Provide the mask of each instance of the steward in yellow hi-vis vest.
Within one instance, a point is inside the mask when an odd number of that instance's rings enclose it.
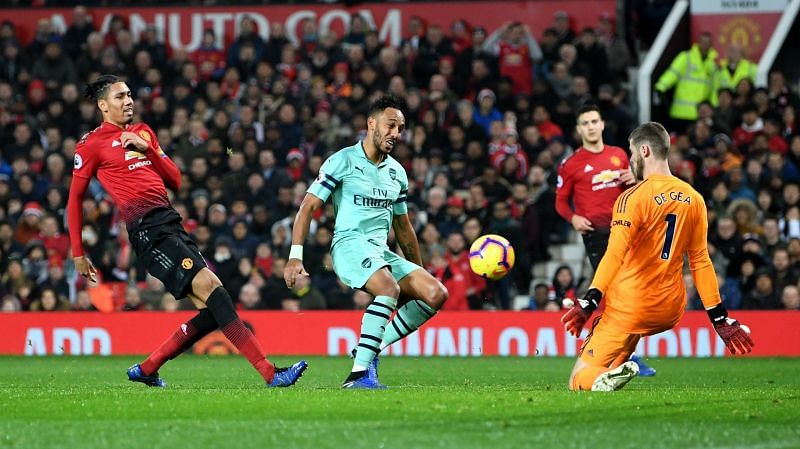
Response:
[[[738,84],[745,79],[749,79],[754,85],[758,64],[744,58],[744,50],[740,45],[734,44],[728,50],[728,58],[722,60],[716,74],[711,95],[711,104],[716,107],[718,104],[718,94],[720,89],[729,89],[736,92]]]
[[[675,92],[670,111],[670,117],[674,119],[687,120],[697,120],[697,104],[711,98],[712,87],[717,68],[716,61],[718,54],[711,46],[712,41],[709,33],[702,33],[695,44],[688,50],[681,52],[672,62],[669,68],[661,75],[654,89],[663,94],[675,85]]]

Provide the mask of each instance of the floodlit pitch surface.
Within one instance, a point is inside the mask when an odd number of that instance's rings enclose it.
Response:
[[[767,449],[800,448],[800,359],[735,358],[715,359],[648,359],[659,372],[655,378],[635,378],[624,390],[613,393],[568,392],[566,383],[573,359],[534,358],[381,358],[381,380],[392,388],[384,391],[346,391],[339,388],[352,362],[345,358],[310,357],[310,368],[296,386],[289,389],[267,389],[243,358],[183,356],[168,363],[160,372],[170,385],[168,389],[151,388],[127,381],[126,368],[140,359],[127,357],[0,357],[0,448],[192,448],[282,448],[500,448],[732,448]],[[280,364],[289,364],[295,358],[274,358]]]

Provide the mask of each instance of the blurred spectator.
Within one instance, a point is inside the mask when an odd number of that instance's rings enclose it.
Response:
[[[327,308],[326,299],[322,292],[320,291],[311,284],[309,276],[299,276],[296,280],[295,286],[291,290],[295,297],[299,302],[299,310],[321,310]]]
[[[499,60],[499,76],[511,78],[513,84],[512,91],[514,95],[522,93],[530,95],[533,90],[534,62],[542,60],[543,55],[541,50],[527,26],[519,22],[512,22],[494,32],[484,43],[484,50],[489,51]]]
[[[784,309],[789,310],[800,310],[800,290],[797,285],[787,285],[783,290],[781,300]]]
[[[267,309],[278,310],[282,309],[283,301],[287,299],[295,299],[293,294],[287,287],[283,277],[283,271],[287,260],[283,257],[276,257],[273,262],[273,270],[271,275],[267,278],[266,283],[261,292],[262,302]]]
[[[490,125],[492,122],[502,120],[502,115],[495,107],[496,96],[494,92],[489,89],[483,89],[478,93],[477,98],[478,107],[474,110],[473,117],[474,122],[483,127],[487,136],[490,132]]]
[[[68,300],[64,297],[58,296],[54,290],[49,288],[44,288],[38,293],[38,298],[33,301],[30,306],[31,311],[49,312],[58,311],[67,311],[71,308]]]
[[[5,295],[0,302],[0,312],[5,313],[14,312],[18,312],[22,311],[21,303],[18,298],[17,298],[12,295]]]
[[[73,306],[73,310],[78,311],[96,311],[98,310],[91,301],[91,298],[87,290],[81,290],[77,292],[75,302]]]
[[[557,268],[554,274],[550,285],[548,289],[548,301],[555,301],[560,308],[564,299],[569,299],[575,301],[577,297],[575,289],[576,289],[577,282],[570,266],[566,265],[562,265]]]
[[[548,303],[549,292],[549,288],[547,284],[543,283],[537,283],[533,288],[532,296],[529,305],[529,310],[544,310]],[[560,306],[558,309],[560,310]]]
[[[764,310],[781,308],[781,299],[778,294],[773,280],[768,270],[757,270],[754,276],[755,280],[754,287],[744,298],[742,306],[743,309],[751,309]]]
[[[590,27],[586,27],[582,31],[575,45],[577,52],[577,56],[581,63],[589,68],[588,79],[591,85],[595,87],[591,92],[596,92],[598,86],[613,81],[609,72],[609,61],[607,57],[606,50],[598,40],[595,30]]]
[[[259,288],[250,283],[246,283],[241,288],[236,301],[238,310],[255,310],[264,309],[261,296]]]
[[[124,303],[121,310],[124,311],[135,311],[146,310],[146,304],[142,300],[141,294],[138,288],[134,285],[129,285],[125,290]]]
[[[612,80],[620,79],[624,80],[628,78],[627,69],[632,61],[630,51],[626,43],[618,34],[615,28],[616,24],[613,18],[605,12],[599,19],[596,32],[598,41],[604,48],[606,52],[609,72]]]
[[[576,36],[573,30],[570,22],[570,18],[567,12],[561,10],[554,13],[553,20],[553,28],[555,31],[559,46],[567,43],[571,43],[575,40]]]
[[[94,30],[94,26],[85,6],[77,6],[73,9],[72,16],[72,20],[63,37],[64,44],[64,48],[71,59],[76,59],[86,48],[86,42],[88,37]]]
[[[140,290],[140,295],[142,302],[147,309],[154,310],[160,310],[162,298],[165,293],[165,288],[159,279],[149,274],[147,274],[145,278],[145,286]]]

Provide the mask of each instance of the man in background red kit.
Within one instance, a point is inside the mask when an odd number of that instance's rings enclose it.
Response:
[[[559,169],[556,193],[556,208],[559,215],[572,224],[573,228],[582,234],[585,251],[595,272],[607,249],[610,234],[611,220],[614,205],[618,196],[636,181],[630,170],[627,152],[622,148],[604,144],[602,136],[604,123],[598,107],[594,105],[585,105],[579,109],[577,116],[577,130],[582,140],[582,146],[571,156],[563,161]],[[639,376],[652,376],[656,374],[656,370],[646,365],[635,353],[629,359],[639,364]]]
[[[96,282],[96,270],[84,254],[81,239],[81,230],[83,225],[82,202],[91,178],[96,176],[116,204],[127,227],[133,248],[150,273],[163,282],[167,290],[177,299],[189,298],[199,311],[197,315],[185,323],[144,361],[128,369],[129,380],[144,383],[149,386],[165,387],[166,383],[158,374],[158,369],[167,361],[178,356],[204,336],[218,328],[247,359],[270,387],[284,387],[293,385],[307,367],[306,361],[301,361],[288,368],[277,368],[266,358],[260,344],[235,311],[231,297],[215,274],[209,270],[195,243],[183,229],[181,217],[170,204],[166,189],[178,190],[181,178],[179,169],[163,152],[152,129],[144,123],[132,124],[134,103],[129,87],[115,75],[103,75],[87,86],[86,96],[95,101],[103,116],[103,124],[82,137],[75,150],[73,176],[67,208],[69,231],[74,262],[79,274]]]
[[[556,194],[556,208],[558,213],[574,227],[582,235],[587,255],[595,271],[606,250],[610,233],[612,210],[617,197],[635,181],[629,169],[627,153],[621,148],[604,144],[602,137],[604,124],[597,105],[582,106],[577,115],[577,129],[582,139],[582,145],[574,154],[563,161],[559,169]]]

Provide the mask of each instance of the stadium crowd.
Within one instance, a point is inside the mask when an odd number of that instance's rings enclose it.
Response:
[[[299,43],[289,42],[280,23],[273,23],[269,40],[260,38],[251,19],[242,18],[240,34],[224,49],[211,29],[205,31],[202,45],[194,52],[167,49],[151,26],[136,41],[122,16],[114,18],[105,34],[96,30],[85,7],[75,7],[67,32],[57,35],[48,19],[39,20],[33,40],[23,47],[12,19],[0,24],[0,290],[2,310],[93,310],[92,287],[74,273],[65,230],[65,206],[76,142],[100,123],[95,104],[82,98],[81,86],[104,72],[124,76],[136,99],[136,117],[156,130],[161,146],[181,169],[184,179],[172,199],[190,233],[240,309],[363,309],[371,298],[340,283],[331,268],[332,205],[315,217],[304,259],[311,276],[288,290],[282,278],[290,244],[293,215],[327,155],[364,137],[368,102],[387,91],[406,98],[406,137],[392,153],[409,171],[408,211],[417,231],[426,266],[451,291],[445,310],[509,308],[512,295],[531,293],[531,309],[560,310],[561,297],[573,297],[580,282],[567,266],[557,269],[551,284],[531,284],[531,266],[550,260],[549,245],[566,241],[571,228],[555,213],[554,194],[558,166],[581,141],[575,134],[575,111],[587,102],[597,103],[605,120],[605,143],[625,147],[635,119],[621,86],[634,59],[608,16],[599,17],[596,27],[573,31],[568,14],[559,11],[547,30],[530,30],[522,23],[510,23],[495,34],[460,19],[444,28],[411,16],[401,46],[387,46],[360,16],[354,14],[345,35],[320,34],[313,20],[302,21]],[[670,160],[674,174],[692,183],[707,199],[710,227],[709,243],[727,309],[800,309],[800,137],[796,115],[797,97],[780,73],[772,73],[767,89],[756,89],[746,80],[698,106],[698,118],[686,129],[675,129]],[[84,202],[83,243],[103,282],[127,286],[113,306],[120,310],[184,308],[138,266],[114,206],[98,184],[93,184]],[[517,249],[517,266],[510,278],[490,285],[469,271],[466,248],[484,232],[505,235]],[[701,305],[687,276],[691,308]]]

